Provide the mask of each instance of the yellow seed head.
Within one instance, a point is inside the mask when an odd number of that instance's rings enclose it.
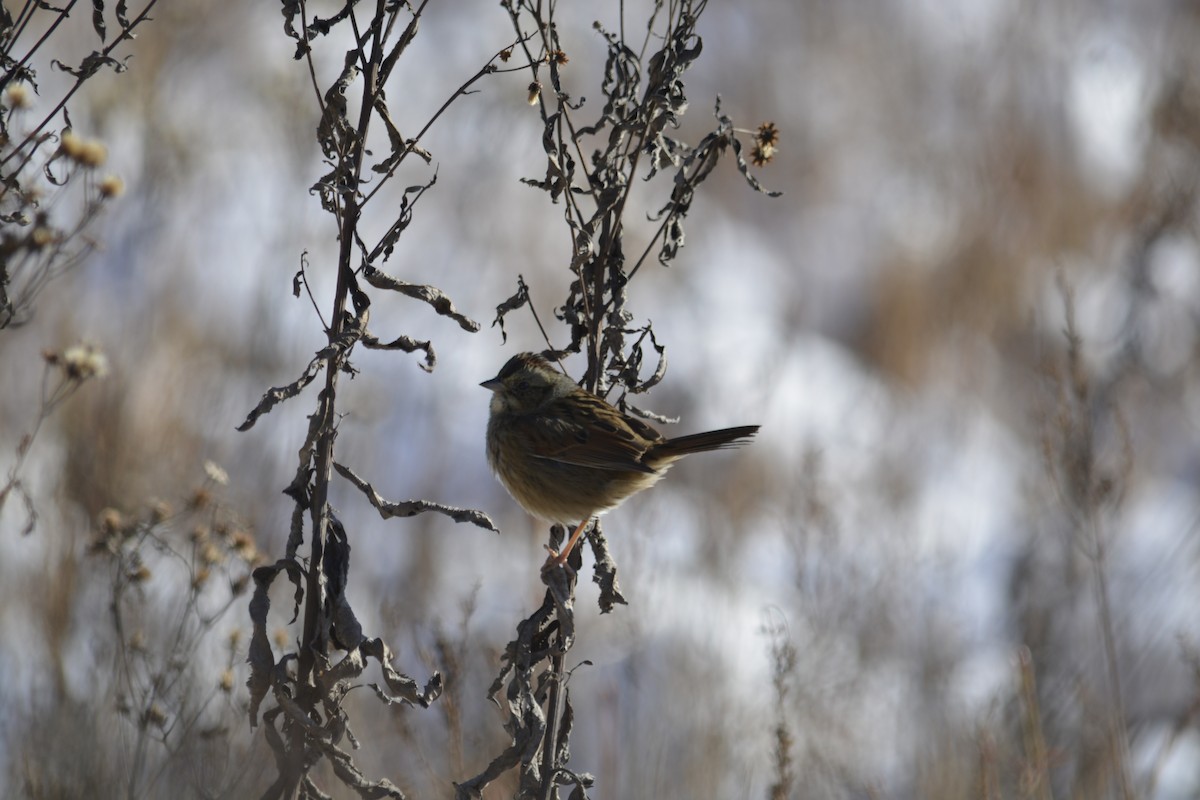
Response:
[[[82,155],[86,141],[69,129],[62,133],[60,140],[60,152],[72,160],[79,161]]]
[[[101,198],[106,199],[112,199],[120,197],[124,193],[125,187],[124,181],[119,177],[111,174],[104,177],[99,184],[99,190]]]
[[[9,87],[6,94],[9,107],[16,109],[24,109],[29,108],[32,104],[29,88],[22,84],[17,83]]]
[[[101,532],[107,535],[112,535],[121,529],[125,522],[122,514],[116,509],[110,507],[102,510],[99,516],[99,525]]]
[[[107,148],[103,143],[97,140],[86,140],[78,157],[79,163],[86,168],[96,168],[103,165],[107,159]]]
[[[106,357],[95,345],[85,342],[70,347],[61,354],[60,364],[69,378],[80,381],[95,377],[104,377],[108,372],[108,362]]]
[[[53,243],[55,236],[54,230],[46,226],[38,225],[29,233],[28,240],[30,248],[35,250],[39,250]]]

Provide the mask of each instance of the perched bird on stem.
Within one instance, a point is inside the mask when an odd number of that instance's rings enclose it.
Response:
[[[655,484],[675,461],[693,453],[730,448],[744,443],[758,431],[758,425],[729,428],[668,439],[645,422],[624,413],[601,398],[577,386],[574,381],[537,354],[521,353],[508,360],[496,377],[480,384],[493,392],[487,434],[488,463],[506,489],[526,511],[537,517],[575,529],[561,553],[551,552],[550,564],[562,565],[593,518],[620,505],[628,497]]]

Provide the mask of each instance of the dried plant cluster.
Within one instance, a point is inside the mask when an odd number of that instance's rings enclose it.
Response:
[[[130,515],[111,508],[101,511],[89,552],[109,570],[111,598],[109,609],[116,646],[111,655],[113,681],[107,702],[128,724],[129,762],[124,765],[129,796],[158,795],[190,770],[193,760],[211,763],[210,787],[232,793],[243,792],[249,776],[246,763],[228,766],[231,736],[230,717],[243,709],[234,697],[236,671],[243,657],[245,633],[242,611],[254,568],[263,562],[253,531],[219,498],[229,478],[221,466],[206,462],[204,480],[176,505],[160,499]],[[158,575],[159,583],[179,587],[163,604],[148,587]]]
[[[70,8],[56,8],[48,4],[24,3],[15,18],[7,7],[0,9],[0,140],[0,222],[5,226],[0,242],[0,330],[29,321],[36,299],[47,284],[79,265],[95,247],[86,232],[108,200],[120,196],[125,186],[118,176],[96,174],[108,159],[105,143],[79,135],[72,127],[66,103],[102,70],[125,71],[128,66],[117,56],[147,19],[156,1],[151,0],[131,19],[126,2],[119,2],[110,13],[102,0],[93,4],[92,27],[102,46],[74,65],[55,58],[51,65],[74,79],[54,97],[41,96],[38,73],[31,66],[51,33],[68,17]],[[108,13],[115,17],[117,33],[108,39]],[[78,205],[73,212],[59,207],[69,200]]]
[[[437,114],[412,138],[404,138],[389,109],[385,86],[416,31],[423,9],[380,2],[369,20],[351,5],[330,19],[310,19],[304,2],[285,6],[285,28],[317,81],[311,47],[334,31],[350,27],[355,44],[346,52],[342,72],[327,90],[317,92],[322,114],[317,136],[330,170],[313,186],[325,210],[338,218],[340,245],[337,287],[328,328],[329,346],[314,357],[301,379],[268,392],[240,429],[248,430],[262,414],[324,374],[324,383],[293,480],[285,492],[297,502],[287,553],[272,566],[257,569],[250,657],[251,721],[256,723],[260,704],[269,693],[277,703],[263,715],[281,776],[266,796],[290,796],[313,780],[307,772],[320,757],[329,758],[339,778],[363,793],[401,794],[391,782],[363,777],[339,743],[351,734],[342,699],[371,656],[380,662],[388,689],[375,688],[385,700],[429,706],[443,691],[438,672],[423,686],[391,670],[391,650],[379,639],[365,636],[344,592],[351,577],[349,536],[327,505],[328,483],[334,469],[363,491],[384,518],[433,511],[492,530],[496,526],[482,513],[420,501],[398,504],[383,500],[367,481],[333,459],[338,373],[349,372],[353,347],[424,351],[427,371],[437,363],[431,343],[400,336],[384,344],[368,330],[371,290],[395,291],[427,303],[470,333],[479,329],[438,288],[411,284],[382,271],[432,179],[401,191],[398,216],[379,233],[369,236],[360,225],[364,207],[375,202],[412,153],[429,162],[420,141]],[[677,256],[695,191],[729,150],[751,187],[763,191],[742,156],[737,130],[717,106],[718,128],[692,147],[670,135],[688,106],[682,76],[702,49],[695,27],[705,3],[681,3],[649,21],[639,54],[618,35],[601,31],[608,48],[601,113],[585,125],[586,107],[561,91],[560,72],[569,61],[550,7],[505,2],[516,37],[447,100],[443,110],[477,81],[505,70],[529,70],[531,102],[543,116],[546,177],[526,182],[561,203],[574,246],[570,266],[576,280],[557,315],[568,331],[565,347],[550,349],[555,357],[587,350],[589,389],[607,395],[616,384],[625,392],[642,393],[663,379],[667,360],[649,322],[633,330],[634,315],[627,308],[627,284],[652,252],[665,265]],[[490,695],[504,691],[511,745],[480,774],[457,784],[460,797],[479,796],[490,781],[518,766],[520,797],[550,797],[563,783],[583,792],[593,779],[567,767],[573,713],[565,688],[564,658],[574,639],[572,574],[548,576],[549,590],[540,609],[518,626]],[[672,173],[670,197],[656,213],[659,227],[632,266],[626,264],[624,226],[631,186],[660,172]],[[282,574],[295,584],[295,614],[303,607],[303,632],[296,653],[274,654],[266,632],[269,587]],[[614,565],[597,530],[592,537],[605,612],[621,601]],[[386,155],[372,163],[367,141],[372,124],[384,127],[389,145]],[[757,160],[766,161],[778,138],[772,125],[754,135]],[[498,306],[496,322],[529,302],[527,287],[520,278],[518,294]],[[656,349],[655,374],[641,378],[644,342]],[[299,552],[305,537],[310,543],[306,566]],[[582,153],[595,142],[596,150],[586,161]],[[357,101],[357,116],[350,111],[352,93]]]
[[[629,303],[629,284],[649,257],[670,266],[685,241],[685,222],[699,187],[728,153],[752,190],[765,192],[742,155],[743,143],[733,122],[716,104],[717,127],[692,145],[674,135],[689,106],[683,77],[703,49],[696,27],[706,5],[702,0],[656,9],[638,43],[596,25],[607,46],[602,87],[604,102],[600,112],[562,92],[561,72],[570,59],[550,7],[518,2],[503,3],[520,38],[518,44],[532,71],[530,104],[538,108],[544,125],[542,142],[547,164],[544,177],[524,180],[559,204],[572,242],[569,295],[554,313],[566,332],[556,336],[541,326],[549,359],[584,353],[588,365],[581,385],[630,412],[662,422],[667,419],[627,403],[627,396],[645,393],[663,380],[667,369],[666,346],[657,341],[651,321],[639,322]],[[481,773],[457,785],[459,798],[478,797],[489,783],[510,768],[519,767],[518,797],[552,798],[561,784],[583,798],[595,777],[568,767],[574,712],[569,696],[567,656],[575,642],[575,572],[583,563],[577,548],[567,569],[543,572],[548,588],[541,606],[517,626],[517,637],[507,644],[503,667],[488,693],[494,700],[503,693],[512,744]],[[634,187],[661,174],[670,181],[668,197],[648,215],[658,225],[645,242],[627,237],[626,220],[646,212],[630,200]],[[626,602],[617,583],[617,567],[597,523],[589,534],[602,614]],[[504,331],[505,315],[527,306],[536,316],[524,278],[519,276],[517,292],[498,306],[494,324]],[[756,160],[764,164],[777,146],[778,132],[769,123],[751,135]],[[560,548],[564,534],[558,526],[551,531],[550,547]],[[635,248],[632,260],[625,248]]]
[[[155,0],[151,0],[132,20],[123,1],[114,11],[118,33],[108,42],[107,16],[103,0],[95,2],[91,26],[103,47],[85,56],[77,66],[54,58],[52,65],[74,79],[55,96],[45,97],[39,89],[39,75],[31,65],[38,58],[50,34],[66,19],[70,10],[37,3],[25,3],[15,18],[6,5],[0,13],[0,167],[0,332],[26,324],[34,313],[36,300],[46,286],[81,264],[96,247],[87,230],[112,199],[120,196],[125,188],[119,176],[97,174],[108,158],[105,143],[81,136],[73,130],[66,103],[102,69],[124,72],[126,65],[114,55],[146,19]],[[61,367],[56,383],[49,371],[43,381],[41,409],[32,432],[22,438],[15,463],[0,493],[0,510],[10,494],[22,497],[26,510],[25,533],[31,532],[38,515],[18,475],[36,433],[49,414],[85,381],[106,371],[103,356],[92,345],[82,344],[63,352],[46,354],[48,365]]]

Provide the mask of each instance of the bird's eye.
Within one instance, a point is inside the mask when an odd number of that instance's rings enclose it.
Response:
[[[528,380],[521,380],[517,386],[517,390],[523,392],[528,391],[530,387],[530,384]]]

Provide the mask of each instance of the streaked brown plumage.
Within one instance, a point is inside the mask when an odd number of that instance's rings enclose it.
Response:
[[[675,461],[689,454],[738,446],[757,432],[759,426],[743,426],[668,439],[643,421],[630,416],[583,389],[537,354],[522,353],[509,360],[495,378],[480,384],[493,392],[487,435],[488,461],[503,485],[520,505],[536,517],[566,525],[579,524],[557,561],[563,563],[591,518],[614,508],[630,496],[655,484]]]

